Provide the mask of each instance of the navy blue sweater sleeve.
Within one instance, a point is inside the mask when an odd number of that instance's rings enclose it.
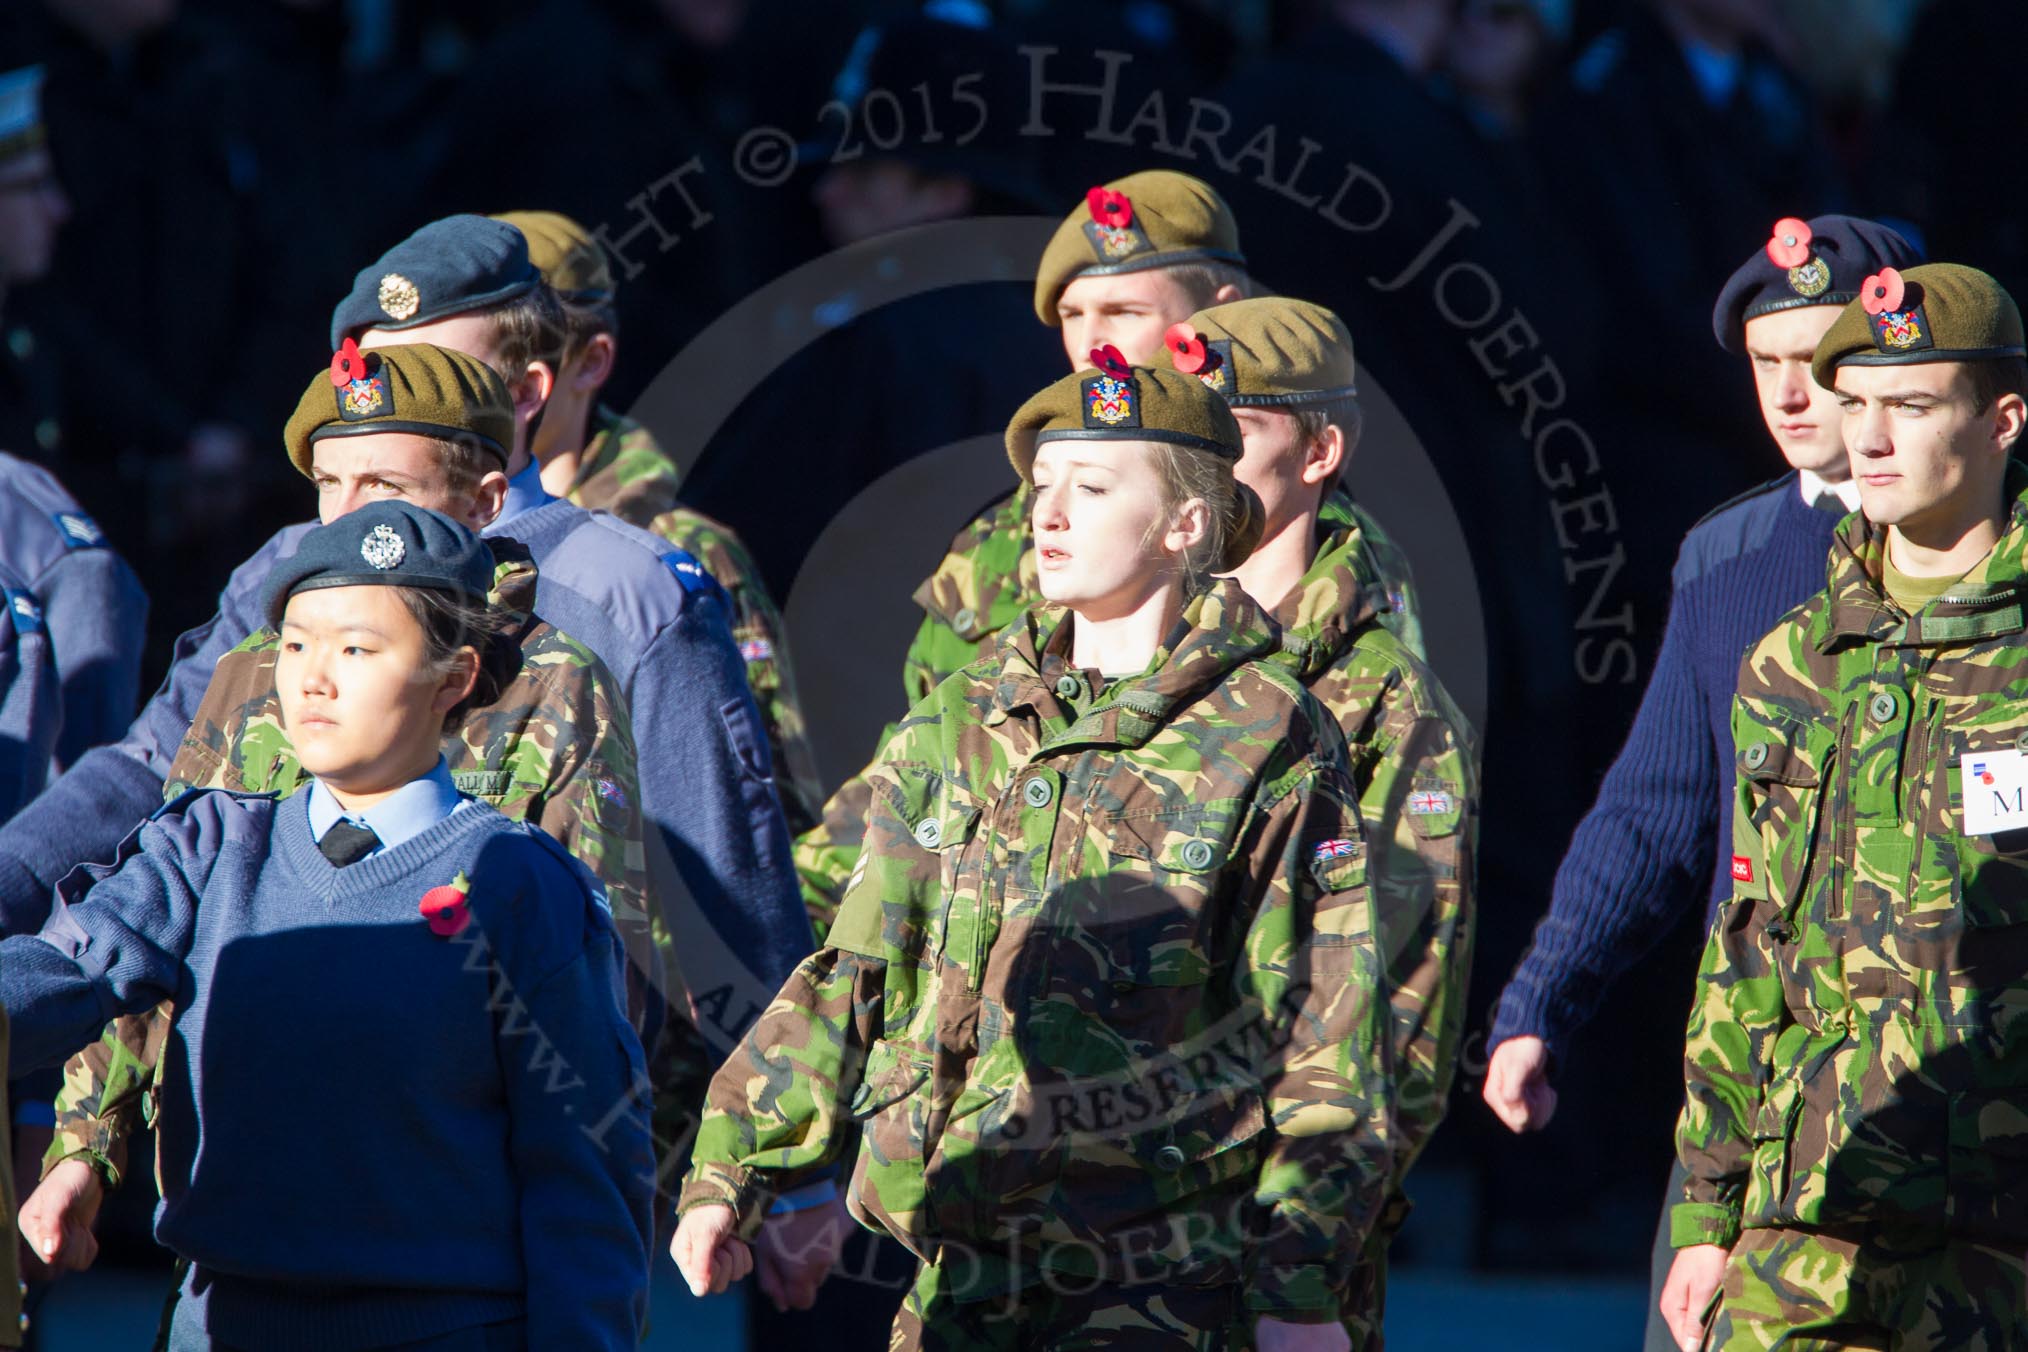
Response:
[[[1627,741],[1605,778],[1597,800],[1579,825],[1555,878],[1550,908],[1497,1004],[1491,1042],[1527,1035],[1540,1037],[1559,1055],[1568,1036],[1589,1019],[1610,983],[1656,943],[1678,918],[1687,897],[1702,896],[1721,802],[1720,769],[1693,657],[1698,625],[1696,589],[1683,587],[1682,565],[1657,663]]]
[[[60,885],[55,911],[38,935],[17,935],[0,942],[0,1000],[8,1014],[10,1074],[16,1075],[62,1062],[88,1044],[113,1016],[145,1010],[176,993],[193,937],[198,898],[223,855],[246,861],[253,827],[225,795],[208,795],[193,801],[193,810],[149,821],[120,847],[118,863],[79,869]]]
[[[529,1346],[632,1352],[643,1322],[649,1277],[655,1169],[647,1111],[648,1083],[639,1042],[624,1015],[614,933],[587,874],[548,840],[527,833],[549,858],[531,860],[515,921],[498,929],[502,942],[495,955],[512,990],[495,992],[495,1033],[510,1122],[509,1136],[519,1201]]]
[[[291,527],[277,534],[233,574],[222,593],[218,614],[178,637],[165,681],[115,746],[91,751],[30,805],[0,828],[0,934],[32,933],[47,915],[49,894],[56,881],[76,865],[110,858],[126,835],[160,803],[165,779],[210,681],[217,660],[261,624],[258,595],[275,561],[292,553],[306,527]]]

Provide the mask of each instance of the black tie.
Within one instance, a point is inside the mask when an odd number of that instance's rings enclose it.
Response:
[[[370,828],[342,819],[322,836],[318,843],[319,850],[335,866],[342,868],[365,857],[379,847],[381,841]]]
[[[1811,505],[1817,510],[1841,519],[1850,512],[1841,498],[1829,492],[1819,493]]]

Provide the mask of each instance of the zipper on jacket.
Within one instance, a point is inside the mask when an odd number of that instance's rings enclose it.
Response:
[[[1850,861],[1855,838],[1853,791],[1857,759],[1853,752],[1852,739],[1857,704],[1848,704],[1841,722],[1836,754],[1839,762],[1837,778],[1829,805],[1834,813],[1833,830],[1832,884],[1826,910],[1826,918],[1840,918],[1844,912],[1844,900],[1852,872]]]

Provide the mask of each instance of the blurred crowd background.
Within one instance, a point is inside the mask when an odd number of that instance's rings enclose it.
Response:
[[[870,284],[907,261],[894,231],[971,216],[1061,217],[1094,182],[1153,166],[1197,173],[1233,201],[1253,270],[1270,288],[1331,304],[1351,323],[1364,376],[1387,393],[1437,470],[1466,541],[1485,621],[1487,775],[1474,1027],[1479,1027],[1546,903],[1557,859],[1626,729],[1661,631],[1675,544],[1700,515],[1783,468],[1758,416],[1746,364],[1719,351],[1709,328],[1717,288],[1781,218],[1844,210],[1896,222],[1938,258],[1978,265],[2028,296],[2028,181],[2010,166],[2028,8],[2014,0],[950,0],[925,5],[858,0],[9,0],[0,11],[0,66],[43,65],[52,176],[0,188],[0,445],[55,469],[139,569],[153,597],[153,673],[252,544],[311,506],[278,435],[306,380],[328,361],[327,315],[358,269],[422,223],[453,211],[560,210],[603,229],[618,258],[624,355],[606,397],[625,409],[713,322],[793,269],[847,246]],[[838,506],[925,451],[997,432],[1020,399],[1062,371],[1055,333],[1035,323],[1023,258],[997,280],[876,304],[849,286],[773,323],[817,334],[691,446],[691,502],[739,529],[782,598]],[[1643,1272],[1680,1092],[1681,1031],[1698,934],[1670,933],[1559,1070],[1564,1105],[1549,1133],[1518,1141],[1493,1124],[1469,1081],[1418,1175],[1438,1209],[1403,1241],[1486,1269]],[[857,662],[893,691],[900,646],[869,652],[796,652],[805,693]],[[798,148],[785,163],[752,159],[755,128],[779,128]],[[658,433],[681,440],[681,389],[658,405]],[[991,455],[980,460],[979,503],[1012,481]]]

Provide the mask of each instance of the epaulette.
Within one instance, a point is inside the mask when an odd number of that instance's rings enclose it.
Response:
[[[660,561],[676,578],[686,594],[724,597],[723,589],[718,582],[692,554],[680,549],[672,548],[658,555]]]
[[[90,516],[80,511],[52,511],[51,518],[65,547],[72,550],[104,547],[107,542],[104,532]]]
[[[268,800],[273,802],[281,796],[275,792],[253,792],[201,786],[192,786],[177,794],[152,811],[146,819],[152,821],[180,813],[199,797],[220,794],[244,801]]]
[[[1716,506],[1696,521],[1690,529],[1694,531],[1727,511],[1785,486],[1795,472],[1791,471],[1740,493]]]

